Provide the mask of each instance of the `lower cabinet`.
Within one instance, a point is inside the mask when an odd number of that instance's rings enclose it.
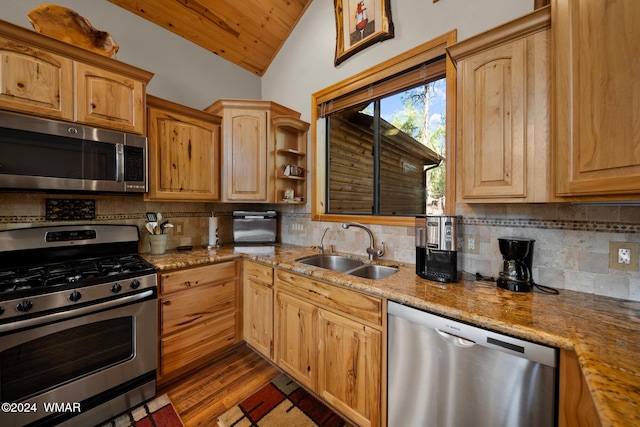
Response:
[[[383,343],[382,320],[382,299],[281,270],[277,270],[275,286],[275,363],[291,375],[298,382],[314,392],[341,413],[361,427],[380,426],[382,422],[382,356]]]
[[[241,322],[239,274],[236,260],[205,266],[159,274],[160,336],[159,366],[158,383],[165,383],[186,372],[201,365],[229,348],[241,340],[240,328]]]
[[[601,427],[600,419],[580,366],[575,352],[563,349],[560,351],[559,378],[559,400],[558,423],[558,427]]]
[[[243,317],[243,339],[255,350],[271,360],[273,356],[273,267],[267,266],[248,260],[244,262]]]

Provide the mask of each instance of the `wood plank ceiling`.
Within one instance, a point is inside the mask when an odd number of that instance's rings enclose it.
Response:
[[[108,1],[144,18],[210,51],[235,64],[260,76],[264,74],[271,63],[312,0],[108,0]]]

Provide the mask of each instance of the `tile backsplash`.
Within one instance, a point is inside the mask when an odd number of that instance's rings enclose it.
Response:
[[[624,299],[640,301],[640,272],[609,269],[609,242],[631,242],[640,244],[640,206],[626,205],[609,205],[553,204],[472,205],[456,204],[456,214],[463,216],[461,235],[472,234],[478,237],[478,254],[463,252],[459,256],[464,271],[495,277],[502,268],[502,260],[498,247],[498,237],[518,236],[534,239],[533,276],[535,281],[543,285]],[[324,246],[328,249],[332,244],[336,251],[364,255],[370,239],[361,229],[342,230],[340,223],[312,221],[307,206],[253,205],[230,205],[217,203],[146,202],[142,195],[97,195],[85,196],[57,195],[53,196],[40,193],[0,193],[0,229],[80,223],[104,223],[135,224],[141,231],[140,252],[149,252],[147,237],[144,227],[146,211],[162,212],[164,218],[183,225],[183,235],[176,235],[170,230],[167,245],[168,249],[186,245],[197,246],[206,245],[208,240],[208,218],[213,211],[219,220],[220,240],[223,244],[232,242],[231,212],[235,209],[256,210],[276,209],[280,214],[280,237],[282,242],[304,246],[318,246],[325,231]],[[371,225],[378,247],[384,241],[386,252],[384,259],[415,264],[414,227]],[[94,199],[96,219],[92,221],[46,221],[45,199],[58,198]]]

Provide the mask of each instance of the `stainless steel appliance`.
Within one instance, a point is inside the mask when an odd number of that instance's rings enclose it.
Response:
[[[233,211],[233,243],[249,243],[253,244],[260,243],[275,243],[277,240],[277,211]]]
[[[137,255],[139,232],[136,226],[102,225],[73,225],[0,231],[0,401],[15,405],[15,411],[0,411],[0,423],[3,427],[67,425],[84,427],[102,422],[155,395],[157,359],[157,281],[154,267]]]
[[[458,227],[459,217],[453,216],[417,216],[415,226],[416,256],[416,274],[426,279],[444,282],[455,282],[460,278],[461,272],[458,268],[457,253]]]
[[[534,240],[525,238],[513,237],[498,238],[500,251],[503,257],[503,270],[496,281],[498,287],[517,292],[528,292],[532,290],[533,282],[531,275],[533,248]]]
[[[11,189],[39,189],[69,191],[129,192],[140,193],[147,191],[147,174],[148,166],[146,137],[45,119],[1,112],[0,117],[0,188]]]
[[[388,308],[388,425],[408,427],[510,426],[519,427],[547,427],[556,425],[557,365],[557,349],[506,336],[389,301]]]

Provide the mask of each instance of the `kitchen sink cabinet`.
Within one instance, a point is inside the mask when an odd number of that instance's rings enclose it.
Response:
[[[247,259],[244,263],[243,316],[243,336],[245,341],[257,351],[269,359],[273,360],[273,268]]]
[[[550,7],[545,7],[523,17],[449,47],[448,51],[457,66],[458,89],[457,108],[457,143],[461,165],[458,169],[458,188],[459,200],[467,203],[506,202],[550,202],[554,193],[549,190],[551,177],[549,149],[550,123]]]
[[[149,159],[149,191],[145,197],[149,200],[178,201],[218,201],[220,197],[220,117],[148,95],[147,100]]]
[[[579,364],[576,353],[570,350],[560,349],[559,372],[559,396],[558,427],[601,427],[601,423],[583,373]]]
[[[275,180],[276,149],[273,119],[282,116],[299,119],[300,113],[270,101],[220,99],[205,109],[205,111],[222,117],[222,173],[221,177],[223,190],[221,197],[223,202],[246,202],[273,203],[281,201],[276,199]]]
[[[6,22],[0,22],[0,58],[2,65],[0,69],[0,109],[92,125],[98,127],[145,135],[145,99],[146,85],[154,74],[108,58]]]
[[[557,194],[581,201],[637,199],[640,189],[640,133],[637,128],[640,115],[640,85],[636,84],[640,70],[640,63],[637,58],[640,53],[640,28],[632,23],[640,21],[640,2],[629,0],[609,2],[570,0],[551,0],[552,20],[553,88],[554,130],[553,137]]]
[[[276,270],[275,349],[275,362],[302,384],[314,392],[337,410],[361,426],[380,426],[382,422],[382,380],[383,364],[382,360],[384,336],[382,324],[382,299],[281,270]]]
[[[241,298],[238,267],[236,260],[221,263],[159,274],[160,340],[158,382],[165,383],[190,370],[200,366],[241,341],[241,309],[240,304]]]

